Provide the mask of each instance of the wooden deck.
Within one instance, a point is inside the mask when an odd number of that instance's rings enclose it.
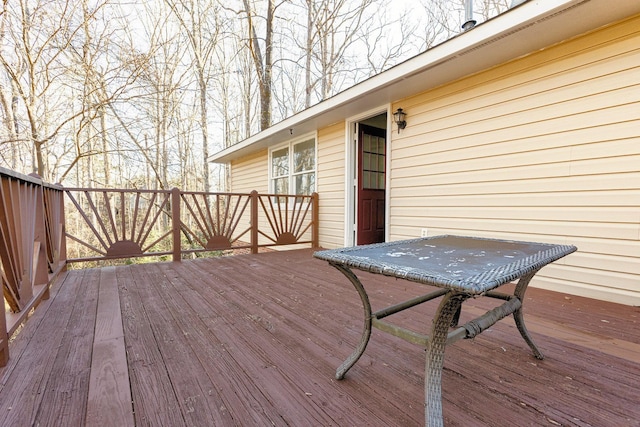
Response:
[[[129,426],[419,426],[423,424],[424,350],[375,329],[367,351],[343,381],[334,380],[335,369],[352,350],[361,335],[362,315],[359,297],[344,276],[323,262],[312,258],[311,249],[211,259],[70,271],[52,290],[50,299],[41,304],[11,345],[11,358],[7,367],[0,370],[0,425],[5,426]],[[533,358],[510,318],[505,319],[473,340],[458,342],[447,349],[443,379],[445,425],[454,426],[640,426],[640,308],[617,305],[530,288],[525,306],[527,326],[547,358],[541,362]],[[404,281],[370,275],[363,281],[369,290],[374,309],[416,295],[423,287]],[[393,316],[403,325],[427,332],[435,302]],[[492,301],[482,298],[465,302],[463,318],[478,315]]]

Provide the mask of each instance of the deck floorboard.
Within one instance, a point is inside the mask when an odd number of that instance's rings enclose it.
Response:
[[[341,382],[334,379],[335,369],[351,352],[359,340],[363,324],[360,298],[345,277],[326,263],[313,258],[311,249],[217,258],[70,271],[64,274],[10,345],[10,363],[0,370],[0,426],[69,426],[102,425],[92,408],[111,408],[118,413],[103,421],[132,420],[136,426],[417,426],[423,425],[424,349],[375,330],[364,355]],[[447,348],[443,378],[444,414],[446,426],[640,426],[638,395],[640,380],[640,307],[630,307],[531,288],[524,303],[526,324],[546,359],[536,360],[509,317],[472,340],[459,342]],[[423,293],[424,287],[406,281],[362,273],[374,310]],[[125,404],[129,394],[99,386],[90,392],[90,378],[101,378],[90,369],[111,365],[125,372],[133,405]],[[438,302],[431,302],[392,316],[388,320],[420,332],[427,332]],[[108,352],[102,345],[118,335],[107,314],[117,307],[119,302],[127,361]],[[493,303],[486,297],[465,301],[462,322],[486,311]],[[119,299],[99,287],[101,281],[117,287]]]

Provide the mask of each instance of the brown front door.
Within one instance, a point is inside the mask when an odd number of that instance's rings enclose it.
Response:
[[[386,179],[385,175],[386,161],[386,130],[360,124],[359,128],[358,147],[358,208],[357,245],[384,242],[385,237],[385,187]]]

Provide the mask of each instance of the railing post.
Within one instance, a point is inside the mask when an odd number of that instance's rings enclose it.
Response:
[[[59,231],[60,235],[54,236],[57,242],[59,237],[59,250],[57,259],[59,263],[63,263],[62,271],[67,271],[67,254],[66,233],[66,229],[65,198],[65,194],[64,187],[60,184],[55,184],[56,191],[59,191],[59,205],[53,209],[59,209],[59,221],[60,229]]]
[[[319,194],[315,192],[312,195],[312,248],[319,248]]]
[[[250,193],[251,201],[251,217],[250,221],[251,231],[251,254],[258,254],[258,194],[256,190],[254,190]]]
[[[173,262],[181,262],[181,228],[180,209],[181,197],[180,190],[174,187],[171,191],[171,203],[172,217],[173,251]]]

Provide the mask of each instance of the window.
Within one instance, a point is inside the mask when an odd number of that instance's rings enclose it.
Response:
[[[270,181],[271,191],[275,194],[311,195],[315,190],[315,175],[316,155],[315,138],[291,143],[284,147],[272,150],[270,154]]]

